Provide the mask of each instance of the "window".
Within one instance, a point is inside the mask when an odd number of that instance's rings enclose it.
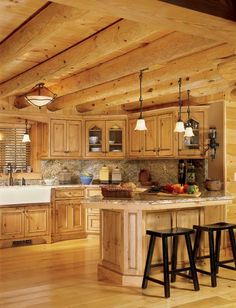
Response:
[[[26,171],[27,166],[30,165],[30,143],[23,143],[22,140],[25,129],[23,128],[0,128],[0,172],[4,172],[4,167],[10,162],[13,168],[14,169],[18,169],[24,171]]]

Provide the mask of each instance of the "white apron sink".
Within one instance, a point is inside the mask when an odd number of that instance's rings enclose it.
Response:
[[[28,203],[49,203],[51,199],[51,187],[45,186],[35,185],[31,185],[33,186],[12,186],[0,187],[0,206],[7,205],[27,204]]]

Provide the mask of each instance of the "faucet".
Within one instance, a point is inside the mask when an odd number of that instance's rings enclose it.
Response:
[[[7,165],[7,169],[9,176],[8,184],[9,186],[13,186],[13,178],[12,174],[13,172],[13,168],[11,164],[12,163],[8,163]]]

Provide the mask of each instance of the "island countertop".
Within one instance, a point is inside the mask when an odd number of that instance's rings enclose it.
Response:
[[[89,208],[107,209],[120,210],[124,209],[129,210],[133,209],[140,210],[167,210],[181,208],[190,208],[198,206],[201,207],[223,204],[231,204],[233,197],[223,191],[218,191],[214,192],[204,191],[200,197],[191,197],[191,194],[189,197],[167,196],[159,196],[155,194],[142,193],[136,194],[131,198],[126,199],[112,198],[104,198],[100,196],[95,196],[81,200],[84,207]]]

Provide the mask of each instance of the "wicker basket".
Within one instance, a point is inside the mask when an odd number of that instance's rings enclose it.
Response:
[[[126,188],[121,187],[121,186],[110,185],[108,186],[102,186],[101,189],[103,197],[110,198],[132,198],[132,189]]]

